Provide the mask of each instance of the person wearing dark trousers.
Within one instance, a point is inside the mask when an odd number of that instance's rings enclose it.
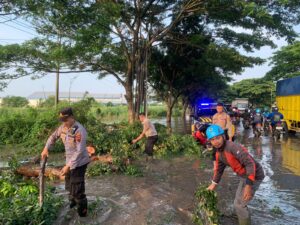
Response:
[[[144,153],[148,156],[147,159],[148,161],[148,157],[152,158],[153,156],[153,148],[158,139],[158,135],[154,125],[151,122],[145,115],[144,113],[140,113],[139,115],[139,119],[140,121],[143,125],[143,130],[141,134],[135,139],[131,142],[134,144],[141,140],[145,135],[146,139],[145,149]]]
[[[76,121],[74,117],[72,108],[67,108],[60,111],[59,118],[62,123],[62,125],[56,129],[48,139],[43,151],[41,155],[42,159],[48,157],[49,151],[58,139],[61,138],[65,148],[66,156],[66,165],[62,168],[61,174],[65,176],[65,187],[69,192],[70,208],[77,206],[77,211],[80,217],[87,217],[87,199],[85,193],[85,174],[87,166],[90,161],[89,155],[86,149],[86,145],[87,133],[84,127],[80,123]]]

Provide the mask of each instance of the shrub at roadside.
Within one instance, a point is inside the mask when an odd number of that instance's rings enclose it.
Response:
[[[77,120],[84,125],[88,132],[88,142],[94,145],[96,149],[96,154],[103,154],[110,153],[113,157],[113,163],[116,167],[118,171],[126,172],[126,167],[127,159],[134,159],[140,156],[144,150],[145,139],[134,145],[130,142],[142,132],[142,126],[139,122],[132,124],[125,123],[111,124],[102,124],[100,119],[94,116],[91,111],[94,102],[88,99],[72,104],[72,106]],[[57,117],[58,113],[61,108],[66,107],[64,102],[56,109],[50,109],[46,108],[38,109],[29,108],[26,112],[22,111],[16,111],[10,114],[6,111],[4,116],[0,115],[0,142],[6,144],[20,144],[30,150],[26,154],[40,153],[47,139],[59,124]],[[159,139],[154,149],[154,154],[158,157],[166,157],[172,155],[201,155],[201,148],[190,135],[186,135],[168,134],[165,126],[159,124],[155,124],[157,130],[159,135]],[[55,147],[55,151],[63,151],[64,149],[62,144],[59,140]]]
[[[44,204],[42,208],[38,205],[38,189],[37,184],[30,180],[29,181],[25,181],[15,175],[10,169],[6,171],[2,171],[0,175],[1,176],[0,185],[0,224],[31,225],[38,225],[42,224],[47,225],[52,225],[57,216],[59,210],[62,205],[62,202],[60,197],[54,195],[53,191],[47,190],[44,197]]]

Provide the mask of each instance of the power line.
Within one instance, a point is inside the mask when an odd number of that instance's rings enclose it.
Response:
[[[33,28],[31,25],[31,24],[23,22],[22,21],[24,20],[18,20],[21,18],[15,17],[13,18],[8,16],[2,15],[0,15],[1,17],[7,20],[7,22],[13,21],[20,24],[24,26],[27,26],[29,28]]]
[[[32,29],[34,29],[34,28],[31,24],[23,22],[22,21],[24,20],[19,21],[21,20],[16,19],[15,22],[28,27]]]
[[[17,21],[17,19],[10,19],[12,18],[2,16],[2,18],[8,20],[6,21],[1,22],[4,23],[14,23],[14,24],[19,26],[23,28],[30,29],[31,31],[35,31],[35,29],[31,26],[28,24],[26,24],[20,21]]]
[[[2,24],[15,29],[23,32],[31,35],[36,36],[36,34],[31,33],[27,31],[21,29],[11,25],[9,25],[5,23]]]
[[[32,27],[25,25],[23,25],[17,21],[9,21],[10,23],[14,23],[14,24],[27,29],[31,29],[29,30],[34,31],[36,30]]]

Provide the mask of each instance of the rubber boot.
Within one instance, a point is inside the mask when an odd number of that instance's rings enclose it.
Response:
[[[78,203],[77,210],[79,216],[82,217],[86,217],[87,215],[87,200],[85,197],[84,199],[80,199],[77,203]]]
[[[76,205],[77,204],[73,196],[71,195],[70,194],[68,200],[69,198],[69,205],[70,209],[74,208]]]
[[[251,219],[250,218],[244,219],[239,218],[238,221],[239,219],[239,225],[251,225]]]
[[[69,205],[70,209],[74,208],[76,205],[76,201],[74,199],[70,199],[70,204]]]

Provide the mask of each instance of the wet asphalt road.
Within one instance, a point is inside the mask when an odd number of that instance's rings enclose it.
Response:
[[[300,225],[300,136],[294,136],[288,135],[284,136],[279,140],[275,140],[270,136],[263,136],[259,138],[254,138],[251,130],[244,130],[240,125],[237,130],[237,142],[241,143],[246,146],[257,161],[263,166],[266,176],[249,208],[253,211],[253,220],[254,224],[261,225]]]
[[[203,162],[181,158],[166,160],[158,160],[144,168],[144,177],[136,178],[120,175],[106,176],[87,180],[87,195],[91,198],[101,198],[101,207],[98,214],[86,221],[81,221],[80,224],[108,224],[141,225],[145,224],[186,225],[192,224],[190,216],[192,211],[194,198],[193,193],[199,182],[208,182],[212,174],[210,162],[205,162],[209,166],[204,170],[199,168]],[[263,136],[255,139],[252,130],[245,130],[238,125],[236,142],[242,144],[247,147],[256,160],[262,164],[266,176],[249,207],[251,211],[253,225],[300,225],[300,136],[283,137],[275,141],[271,136]],[[238,179],[228,167],[218,188],[218,197],[221,210],[228,217],[222,220],[222,225],[233,225],[237,224],[232,205]],[[178,120],[173,122],[173,132],[186,133],[189,129],[189,122],[182,122]],[[77,219],[71,219],[58,224],[76,224]],[[65,211],[61,217],[66,218]],[[70,217],[76,217],[74,213]]]

